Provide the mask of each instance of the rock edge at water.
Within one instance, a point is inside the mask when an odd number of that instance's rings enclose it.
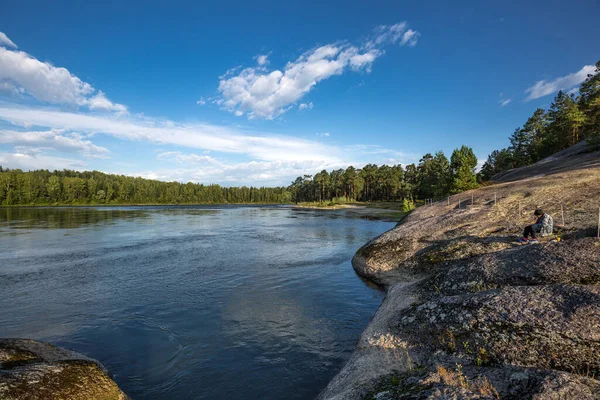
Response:
[[[459,209],[453,200],[419,208],[399,225],[363,246],[352,260],[357,273],[385,286],[387,290],[386,298],[359,340],[356,350],[346,365],[318,398],[340,400],[363,399],[393,400],[408,399],[600,399],[600,240],[589,236],[596,232],[597,200],[600,196],[600,171],[596,167],[496,185],[459,195],[475,202]],[[569,225],[556,236],[541,240],[539,244],[522,246],[516,243],[527,218],[539,205],[556,213],[556,204],[565,204],[565,219]],[[499,200],[496,205],[492,200],[496,195]]]
[[[94,399],[103,400],[124,400],[129,399],[109,376],[107,371],[99,362],[74,351],[58,347],[47,343],[25,339],[0,339],[0,400],[61,400],[65,399],[82,400]]]

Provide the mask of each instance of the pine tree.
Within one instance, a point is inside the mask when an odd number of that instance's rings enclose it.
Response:
[[[463,145],[460,149],[455,149],[451,157],[451,163],[452,179],[450,187],[450,193],[458,193],[475,188],[478,186],[474,171],[477,164],[477,158],[471,148]]]
[[[528,120],[527,120],[522,129],[527,138],[528,146],[529,144],[528,154],[530,158],[530,162],[538,162],[541,158],[539,155],[540,149],[540,145],[545,135],[546,135],[548,122],[546,112],[544,109],[538,108]]]
[[[510,138],[511,145],[510,150],[513,156],[513,159],[517,167],[528,165],[532,162],[532,157],[530,153],[532,140],[528,132],[521,128],[517,128],[514,132]]]
[[[594,74],[589,74],[586,80],[581,84],[579,92],[580,92],[579,105],[581,110],[585,116],[585,120],[581,129],[583,137],[596,144],[600,144],[600,60],[596,64],[596,69]]]

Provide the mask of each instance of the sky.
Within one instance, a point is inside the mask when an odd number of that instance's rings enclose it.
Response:
[[[491,151],[510,145],[507,138],[539,107],[547,108],[558,90],[574,92],[600,58],[600,42],[597,37],[600,4],[597,0],[501,2],[483,1],[439,1],[417,2],[391,1],[266,2],[252,1],[208,2],[152,1],[104,2],[3,0],[0,15],[0,166],[12,168],[92,170],[171,181],[263,186],[287,185],[298,176],[350,166],[417,163],[423,154],[442,150],[449,157],[454,148],[469,144],[482,162]]]

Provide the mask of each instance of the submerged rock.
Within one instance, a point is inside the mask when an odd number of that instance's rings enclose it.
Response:
[[[109,400],[124,400],[128,398],[110,377],[102,364],[79,353],[41,342],[23,339],[0,339],[0,399],[7,400],[53,400],[73,399],[78,400],[96,399]]]

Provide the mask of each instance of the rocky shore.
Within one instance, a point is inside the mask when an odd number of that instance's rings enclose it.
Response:
[[[98,362],[74,351],[57,347],[46,343],[23,339],[0,339],[0,400],[87,400],[91,399],[114,400],[124,400],[129,399],[109,376],[107,370]]]
[[[352,260],[357,273],[386,287],[386,298],[359,340],[356,350],[347,364],[320,395],[323,399],[600,399],[600,241],[596,238],[600,192],[600,153],[585,154],[585,166],[574,161],[562,170],[559,164],[566,161],[559,157],[547,162],[545,168],[534,167],[520,171],[519,179],[497,184],[457,195],[434,204],[418,208],[399,225],[363,246]],[[541,240],[539,244],[521,245],[516,241],[535,208],[542,207],[555,216],[555,223],[562,224],[561,204],[566,225],[558,228],[555,235]]]

